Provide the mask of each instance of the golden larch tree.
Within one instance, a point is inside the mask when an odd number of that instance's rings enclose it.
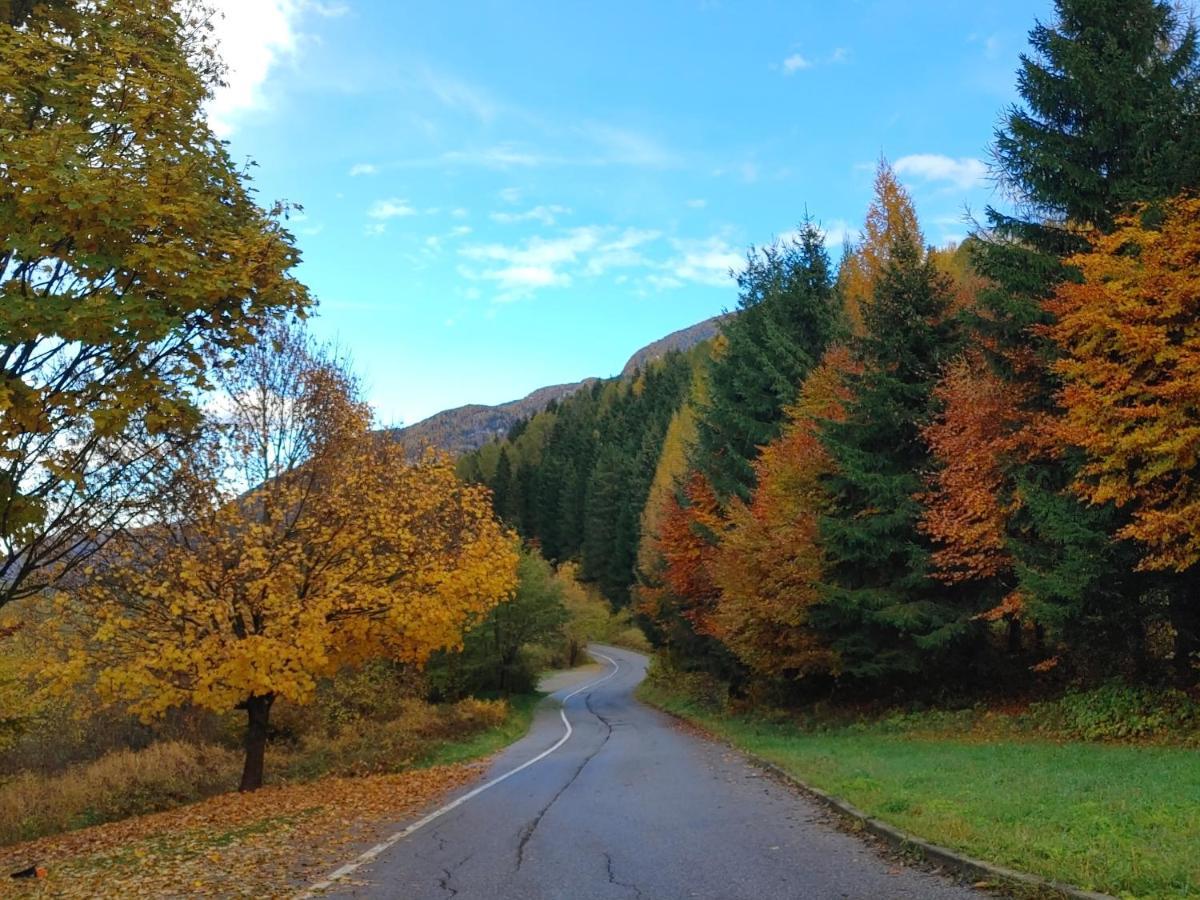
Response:
[[[898,179],[893,169],[885,158],[878,162],[874,185],[874,194],[859,238],[846,252],[839,267],[838,282],[850,327],[855,334],[863,333],[864,307],[871,301],[877,281],[887,264],[896,235],[902,232],[912,235],[918,246],[925,246],[911,196]]]
[[[1113,233],[1096,237],[1091,251],[1069,261],[1081,272],[1083,281],[1063,283],[1049,306],[1058,321],[1047,330],[1064,353],[1055,368],[1065,383],[1059,397],[1065,411],[1059,433],[1088,454],[1075,487],[1092,503],[1114,502],[1131,510],[1131,519],[1118,534],[1144,546],[1143,568],[1184,572],[1200,562],[1200,343],[1200,199],[1185,197],[1165,203],[1161,227],[1148,228],[1137,215],[1122,219]]]

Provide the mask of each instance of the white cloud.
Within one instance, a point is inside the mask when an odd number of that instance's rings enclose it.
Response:
[[[459,151],[450,151],[433,161],[433,164],[470,165],[496,169],[507,169],[515,167],[535,167],[555,160],[540,154],[521,149],[511,144],[502,144],[480,149]],[[426,164],[426,161],[416,161],[420,164]]]
[[[611,269],[640,267],[649,263],[638,248],[660,238],[660,233],[653,230],[627,229],[618,236],[600,244],[588,258],[584,271],[588,276],[598,276]]]
[[[214,131],[221,136],[228,136],[234,129],[236,120],[242,112],[265,108],[263,87],[273,66],[281,59],[295,54],[298,43],[297,23],[305,5],[298,0],[214,0],[213,33],[220,55],[227,67],[224,86],[218,87],[208,107],[208,115]]]
[[[376,165],[368,163],[359,163],[352,166],[349,171],[350,177],[367,176],[377,174],[378,168]]]
[[[337,2],[327,3],[316,0],[307,0],[306,7],[310,9],[317,14],[326,18],[338,18],[344,16],[350,11],[350,7],[347,3]]]
[[[664,268],[668,277],[680,282],[692,282],[711,286],[724,287],[730,285],[730,272],[740,271],[746,262],[744,256],[719,236],[701,240],[673,240],[677,253],[676,257],[669,261]]]
[[[808,69],[812,67],[813,63],[802,55],[798,53],[794,53],[783,60],[782,66],[786,74],[791,74],[797,71]]]
[[[899,175],[906,175],[933,182],[945,182],[957,189],[966,190],[980,185],[987,176],[987,166],[983,161],[976,158],[965,157],[957,159],[938,154],[914,154],[897,159],[892,166]]]
[[[508,294],[499,299],[516,299],[516,297],[533,289],[549,287],[560,287],[570,284],[570,276],[556,271],[548,266],[511,266],[482,273],[484,279],[496,281]]]
[[[849,60],[849,50],[844,47],[836,47],[828,56],[820,58],[807,57],[798,52],[794,52],[783,60],[779,67],[785,75],[791,75],[797,72],[814,68],[818,66],[843,64]]]
[[[376,223],[368,223],[364,228],[364,234],[369,237],[373,237],[381,235],[386,231],[386,223],[382,222],[378,222]]]
[[[384,220],[415,215],[417,211],[404,200],[393,198],[377,201],[368,212],[369,218]]]
[[[489,216],[493,221],[503,224],[513,224],[528,221],[536,221],[546,226],[554,225],[557,220],[557,216],[570,213],[571,209],[558,205],[540,205],[521,213],[495,212]]]
[[[684,286],[684,282],[672,276],[666,275],[651,274],[645,278],[647,283],[659,290],[673,290]]]
[[[689,208],[696,209],[702,209],[707,206],[707,202],[705,199],[697,198],[689,199],[686,204]]]
[[[450,236],[455,237],[459,237],[467,235],[472,232],[472,228],[469,226],[462,225],[464,226],[457,226],[451,229]]]
[[[466,218],[469,214],[468,210],[464,208],[459,207],[451,210],[450,213],[451,217],[456,218]]]
[[[577,276],[596,277],[612,269],[650,265],[638,248],[658,238],[659,232],[634,229],[617,230],[611,227],[589,226],[575,228],[555,237],[536,236],[515,245],[495,243],[467,245],[460,250],[460,256],[480,265],[460,267],[460,273],[468,279],[495,281],[507,292],[496,299],[503,301],[516,299],[540,288],[566,286]]]
[[[509,187],[500,191],[498,195],[504,202],[511,204],[515,204],[521,201],[523,195],[521,189],[514,187]]]
[[[831,250],[839,250],[848,241],[854,241],[858,234],[851,224],[843,219],[835,219],[827,224],[821,223],[826,247]]]

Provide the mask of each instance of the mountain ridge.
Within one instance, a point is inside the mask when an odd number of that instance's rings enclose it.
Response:
[[[456,455],[477,449],[496,437],[505,435],[514,424],[540,411],[553,401],[561,400],[604,379],[589,377],[576,382],[541,387],[521,398],[495,405],[469,404],[438,412],[409,426],[387,429],[384,433],[405,445],[411,455],[415,456],[430,446]],[[684,351],[715,336],[724,316],[718,315],[671,333],[637,350],[623,366],[617,378],[629,378],[640,368],[672,351]]]

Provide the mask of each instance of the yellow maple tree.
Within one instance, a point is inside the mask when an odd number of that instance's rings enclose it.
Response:
[[[85,582],[60,596],[65,659],[48,673],[61,684],[88,677],[104,700],[121,703],[147,719],[189,704],[216,711],[242,709],[247,713],[246,760],[240,789],[253,790],[261,785],[270,707],[279,696],[302,704],[311,698],[319,678],[377,656],[421,665],[434,650],[460,646],[464,629],[515,590],[517,556],[515,540],[494,518],[487,489],[460,483],[449,458],[432,454],[410,465],[401,446],[369,431],[370,416],[345,370],[293,329],[276,329],[226,374],[221,423],[177,481],[159,521],[113,541],[90,568]]]

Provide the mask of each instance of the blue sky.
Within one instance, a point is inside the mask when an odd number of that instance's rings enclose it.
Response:
[[[761,2],[746,0],[655,0],[651,2],[387,2],[379,0],[219,0],[226,13],[217,33],[232,73],[209,113],[237,159],[253,158],[261,200],[287,199],[305,206],[292,225],[305,257],[299,273],[321,301],[315,331],[349,349],[382,424],[412,423],[445,407],[512,400],[542,385],[615,374],[634,349],[737,303],[728,273],[751,243],[765,243],[795,227],[807,211],[827,228],[836,259],[843,236],[856,233],[870,196],[874,163],[882,153],[892,160],[916,200],[928,240],[938,243],[965,235],[964,212],[1000,202],[986,176],[987,147],[1000,112],[1014,97],[1015,66],[1035,17],[1049,17],[1049,0]]]

